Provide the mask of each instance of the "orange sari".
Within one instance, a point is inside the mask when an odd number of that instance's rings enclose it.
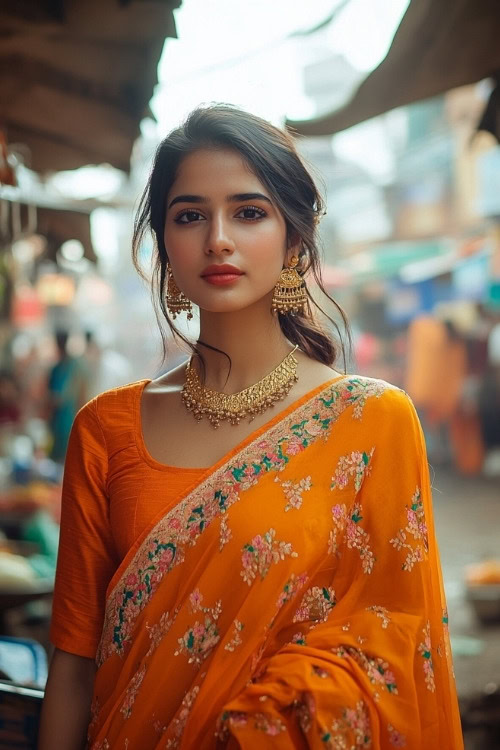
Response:
[[[447,618],[433,524],[427,464],[421,430],[411,403],[405,393],[380,381],[355,377],[335,378],[256,433],[204,476],[198,485],[155,519],[133,546],[109,584],[89,732],[89,747],[93,750],[172,748],[284,748],[435,748],[457,750],[463,748],[447,630]]]

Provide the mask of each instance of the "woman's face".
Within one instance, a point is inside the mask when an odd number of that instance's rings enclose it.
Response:
[[[286,250],[286,227],[284,219],[268,191],[235,150],[199,149],[185,157],[180,165],[176,179],[168,193],[164,238],[175,281],[184,294],[202,309],[213,312],[227,312],[241,310],[261,300],[270,306],[273,289],[285,262]],[[224,271],[223,264],[234,266],[235,274],[213,274],[213,271]]]

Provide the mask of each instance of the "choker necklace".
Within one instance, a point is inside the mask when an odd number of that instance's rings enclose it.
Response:
[[[298,380],[297,372],[298,361],[294,355],[298,344],[273,371],[253,385],[235,394],[227,394],[208,389],[201,382],[198,374],[192,366],[192,358],[188,363],[186,371],[186,380],[181,393],[182,400],[187,409],[193,414],[198,422],[206,416],[214,428],[218,427],[221,421],[227,420],[233,425],[239,424],[242,418],[249,416],[251,421],[260,413],[286,397],[294,383]]]

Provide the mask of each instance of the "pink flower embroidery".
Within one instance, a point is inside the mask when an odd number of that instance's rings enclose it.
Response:
[[[300,440],[292,438],[288,443],[285,451],[288,455],[293,456],[298,455],[304,448]]]
[[[415,564],[424,560],[428,551],[427,526],[425,520],[424,509],[420,489],[417,487],[412,499],[412,503],[410,507],[406,506],[406,511],[407,525],[397,531],[396,536],[390,539],[390,544],[398,551],[407,550],[406,557],[402,564],[402,570],[409,572],[412,570]]]
[[[201,610],[201,608],[203,597],[199,589],[197,588],[190,594],[189,598],[190,604],[193,612]]]
[[[388,724],[389,741],[392,746],[397,748],[401,748],[406,747],[406,739],[404,735],[399,732],[390,724]]]
[[[270,529],[263,535],[257,535],[252,539],[250,543],[244,545],[242,552],[242,564],[243,568],[241,575],[244,581],[250,585],[256,577],[258,573],[262,579],[266,576],[272,564],[284,559],[289,556],[293,557],[297,557],[297,553],[293,551],[291,543],[275,540],[276,530]]]
[[[127,588],[133,588],[139,583],[139,579],[136,573],[130,573],[125,579],[124,583]]]

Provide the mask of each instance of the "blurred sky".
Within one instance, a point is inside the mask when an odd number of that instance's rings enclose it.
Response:
[[[305,64],[324,58],[326,53],[314,44],[314,36],[290,36],[296,32],[309,29],[325,19],[338,7],[343,7],[321,38],[328,46],[329,52],[343,55],[354,68],[366,72],[372,70],[385,56],[395,31],[410,0],[277,0],[183,0],[182,6],[175,12],[178,40],[167,39],[159,67],[159,84],[152,101],[152,109],[158,121],[159,136],[163,136],[180,122],[191,109],[203,102],[219,101],[234,104],[279,124],[287,116],[294,118],[309,117],[315,114],[312,104],[302,91],[302,69]]]
[[[360,77],[374,68],[386,53],[410,0],[220,0],[183,0],[182,6],[175,11],[178,38],[166,40],[158,71],[159,82],[150,105],[158,123],[145,119],[140,127],[153,144],[179,124],[196,105],[215,101],[235,104],[280,125],[286,117],[301,119],[315,116],[315,107],[303,90],[303,69],[307,64],[324,60],[333,54],[343,55],[352,67],[360,71]],[[375,120],[335,136],[337,155],[362,164],[385,181],[390,171],[390,151],[384,142],[385,135]],[[76,198],[111,197],[123,184],[124,175],[110,167],[91,166],[59,173],[49,180],[50,185],[63,196]],[[304,36],[296,33],[311,29],[323,21],[338,7],[339,13],[323,32]]]

